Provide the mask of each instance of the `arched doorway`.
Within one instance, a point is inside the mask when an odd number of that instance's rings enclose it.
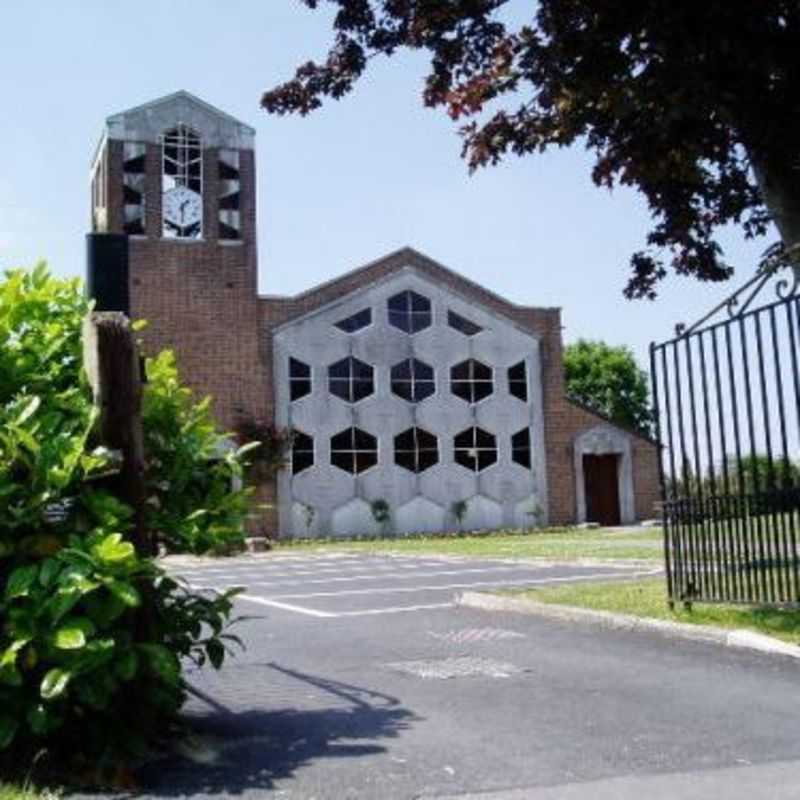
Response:
[[[584,485],[586,509],[586,522],[595,522],[604,526],[615,526],[621,523],[618,473],[620,457],[618,454],[583,454]]]
[[[603,525],[633,524],[635,517],[632,465],[632,448],[630,435],[619,429],[607,424],[600,424],[577,435],[574,446],[576,493],[576,517],[578,523],[597,522]]]

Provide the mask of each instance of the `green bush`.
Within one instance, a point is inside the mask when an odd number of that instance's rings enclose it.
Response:
[[[166,351],[146,363],[147,381],[143,405],[143,415],[147,461],[147,526],[171,552],[226,552],[244,545],[244,524],[248,513],[251,490],[244,488],[243,455],[258,443],[235,448],[232,439],[220,434],[211,415],[209,397],[196,404],[190,390],[180,384],[173,353]]]
[[[219,667],[233,638],[228,632],[233,592],[210,597],[197,595],[169,575],[152,559],[136,553],[129,537],[131,510],[102,488],[101,476],[110,468],[109,455],[93,441],[96,416],[81,369],[81,322],[88,310],[78,282],[54,279],[41,264],[32,271],[12,270],[0,283],[0,659],[0,743],[10,763],[28,763],[32,754],[45,748],[59,758],[81,759],[93,766],[143,751],[158,733],[165,732],[185,697],[180,663],[187,658]],[[218,438],[205,405],[195,406],[179,385],[170,356],[155,358],[146,403],[147,444],[155,456],[148,466],[150,521],[171,546],[195,550],[212,549],[230,542],[243,515],[246,491],[230,491],[230,478],[241,473],[241,453],[229,452],[219,461],[208,463]]]

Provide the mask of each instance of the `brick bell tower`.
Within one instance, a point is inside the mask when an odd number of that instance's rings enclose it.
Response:
[[[120,310],[149,323],[143,334],[147,352],[170,348],[175,351],[182,378],[199,396],[213,395],[215,416],[229,430],[240,418],[266,419],[268,392],[258,318],[254,129],[184,91],[179,92],[108,117],[92,169],[92,232],[88,237],[87,287],[99,310]]]

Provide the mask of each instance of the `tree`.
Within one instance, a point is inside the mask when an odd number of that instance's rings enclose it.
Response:
[[[727,460],[731,481],[738,481],[742,492],[749,495],[755,495],[777,489],[791,489],[798,484],[800,477],[800,469],[796,463],[776,457],[769,456],[765,454],[751,454],[743,456],[740,460],[733,454],[729,454]],[[721,480],[718,474],[717,481]],[[722,472],[718,467],[717,472]]]
[[[428,51],[432,59],[422,98],[427,106],[444,108],[454,121],[462,120],[463,153],[471,170],[498,162],[509,153],[524,155],[582,142],[596,157],[591,177],[598,186],[630,185],[644,193],[654,221],[643,249],[633,254],[625,296],[655,298],[657,283],[671,270],[705,281],[723,281],[732,275],[715,235],[723,225],[739,224],[748,238],[765,235],[773,221],[782,239],[767,251],[770,264],[800,261],[800,58],[800,4],[792,0],[538,0],[525,23],[516,27],[502,20],[523,4],[505,0],[327,0],[339,9],[334,21],[335,39],[325,61],[302,64],[292,80],[263,94],[262,105],[268,112],[306,114],[321,105],[321,97],[341,98],[350,91],[376,55],[392,56],[400,49]],[[311,10],[322,0],[302,0]]]
[[[652,434],[653,415],[649,403],[648,379],[646,373],[639,368],[630,349],[624,346],[614,347],[599,341],[580,340],[564,349],[565,384],[568,396],[605,415],[613,421],[648,435]]]

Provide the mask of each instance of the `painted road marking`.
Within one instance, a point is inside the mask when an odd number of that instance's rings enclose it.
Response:
[[[449,559],[435,559],[431,558],[399,561],[395,559],[377,558],[369,559],[349,560],[345,563],[333,561],[328,561],[316,563],[308,561],[304,562],[287,564],[280,561],[266,562],[262,564],[252,563],[238,565],[226,563],[222,565],[217,564],[206,567],[197,565],[184,567],[184,571],[227,571],[233,569],[256,571],[267,571],[273,569],[283,569],[311,571],[326,571],[363,566],[372,566],[389,569],[398,568],[413,568],[419,564],[433,564],[450,563]],[[501,559],[485,559],[484,562],[493,561],[501,561]],[[476,559],[468,559],[473,563],[482,563]]]
[[[660,573],[661,569],[657,568],[646,571],[592,574],[588,575],[577,575],[527,580],[522,579],[499,581],[477,581],[466,583],[458,583],[403,587],[356,589],[333,592],[320,592],[296,594],[280,594],[274,596],[281,599],[308,599],[320,597],[334,597],[358,595],[399,593],[406,593],[422,591],[441,591],[479,586],[502,586],[509,585],[526,586],[550,583],[622,578],[629,577],[642,577],[654,575]]]
[[[420,571],[422,566],[440,567],[447,566],[443,564],[420,565],[413,568],[403,567],[404,572],[381,572],[376,575],[377,569],[369,573],[338,575],[334,577],[304,578],[298,581],[273,581],[274,578],[292,578],[308,575],[318,575],[320,571],[315,571],[288,573],[272,573],[251,571],[234,573],[219,573],[210,577],[229,580],[243,580],[250,584],[263,586],[356,581],[367,581],[433,577],[438,576],[465,574],[478,574],[507,571],[536,572],[555,569],[556,565],[533,566],[522,564],[506,563],[472,568],[463,568],[446,570],[438,569],[433,572]],[[194,579],[207,577],[208,573],[201,571],[191,574],[187,572],[181,573],[182,578]],[[342,570],[331,570],[340,574]]]
[[[296,604],[292,601],[318,598],[341,598],[380,595],[404,595],[422,592],[445,592],[460,589],[518,586],[533,586],[554,583],[609,580],[657,575],[662,572],[661,567],[620,571],[619,564],[616,571],[569,574],[556,577],[533,577],[567,565],[525,563],[506,559],[488,559],[479,567],[474,559],[459,557],[380,556],[368,557],[354,555],[341,557],[283,557],[263,564],[251,560],[204,567],[194,566],[182,571],[175,564],[175,571],[188,580],[192,588],[203,591],[218,591],[244,585],[246,593],[238,596],[241,600],[284,611],[322,619],[368,616],[448,608],[453,607],[455,602],[422,603],[338,611],[327,611]],[[419,580],[450,576],[466,576],[458,582],[404,586],[392,585],[393,581]],[[305,587],[314,584],[346,584],[342,586],[320,587],[323,591],[276,593],[278,587]],[[492,579],[492,573],[522,573],[513,577]],[[372,584],[348,589],[346,585],[353,582]],[[468,579],[470,575],[488,580]]]
[[[242,594],[237,596],[237,599],[244,600],[262,605],[302,614],[319,618],[331,618],[339,616],[339,614],[311,609],[291,604],[285,603],[262,597],[252,595]]]
[[[455,607],[455,602],[428,604],[420,604],[408,606],[338,612],[327,612],[316,609],[284,603],[253,595],[239,595],[237,599],[242,599],[263,605],[319,618],[330,618],[368,616],[425,610],[448,608]]]
[[[496,678],[506,678],[528,671],[513,664],[483,657],[467,656],[457,656],[441,659],[430,659],[389,663],[384,666],[394,670],[425,679],[446,679],[478,676]]]
[[[263,580],[249,581],[250,585],[261,586],[286,586],[355,581],[371,581],[389,579],[409,579],[459,575],[464,574],[483,574],[495,572],[521,572],[525,569],[513,566],[496,566],[498,567],[449,570],[443,570],[431,572],[419,572],[384,574],[376,575],[366,574],[349,576],[316,578],[307,578],[297,581],[281,581]]]
[[[278,583],[284,583],[290,587],[296,584],[317,583],[327,583],[340,580],[359,580],[402,579],[413,578],[422,573],[414,571],[390,573],[382,573],[374,575],[342,575],[342,570],[336,570],[334,575],[316,578],[311,577],[320,573],[309,572],[308,576],[289,573],[272,574],[261,572],[254,573],[244,572],[222,573],[213,575],[203,572],[189,573],[183,572],[178,576],[189,581],[237,581],[268,586]],[[474,570],[479,573],[484,570]],[[511,569],[509,566],[503,569]]]
[[[525,635],[516,631],[498,628],[486,627],[484,628],[469,628],[444,632],[440,632],[428,631],[428,635],[436,639],[449,644],[461,644],[477,642],[492,642],[498,640],[516,639],[525,638]]]
[[[409,606],[393,607],[352,611],[336,612],[333,616],[342,617],[349,617],[368,616],[425,610],[448,608],[454,607],[455,603],[452,602],[448,603],[422,604]]]
[[[179,573],[185,577],[196,577],[210,575],[217,577],[233,578],[242,576],[252,575],[258,577],[292,577],[308,575],[310,576],[331,573],[340,574],[344,571],[341,567],[333,568],[306,570],[293,570],[289,572],[273,572],[268,569],[259,570],[251,568],[243,569],[235,572],[216,570],[184,570]],[[402,570],[413,575],[421,568],[435,568],[447,565],[435,562],[426,563],[421,562],[417,564],[382,565],[358,564],[348,565],[349,568],[368,568],[376,572],[385,573],[398,570]],[[523,564],[519,569],[526,569]]]

